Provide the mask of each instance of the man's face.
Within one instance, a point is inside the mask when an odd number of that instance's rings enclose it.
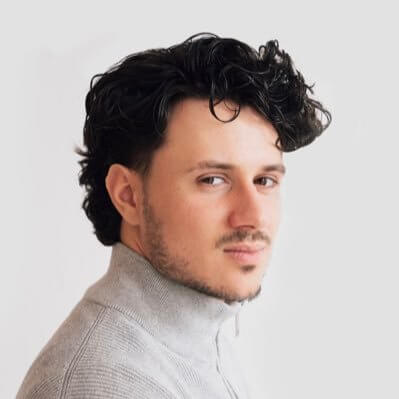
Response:
[[[273,126],[249,107],[242,107],[239,115],[234,121],[226,123],[218,121],[210,112],[207,100],[189,98],[178,103],[173,110],[168,122],[166,143],[154,155],[150,176],[146,184],[138,243],[143,255],[163,274],[183,284],[206,294],[221,298],[228,302],[236,300],[252,299],[260,293],[261,282],[271,254],[271,248],[280,222],[280,184],[284,174],[278,169],[264,170],[269,166],[282,165],[282,155],[275,145],[277,134]],[[223,120],[229,120],[233,115],[234,104],[222,102],[215,106],[216,115]],[[248,245],[253,252],[239,252],[238,246]]]

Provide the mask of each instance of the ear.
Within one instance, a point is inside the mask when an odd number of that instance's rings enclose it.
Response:
[[[140,223],[142,192],[142,179],[138,174],[138,173],[120,164],[114,164],[110,165],[105,181],[106,188],[113,204],[127,224],[134,226],[139,225]]]

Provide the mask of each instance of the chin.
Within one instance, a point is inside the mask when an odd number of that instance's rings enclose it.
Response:
[[[230,294],[230,300],[242,301],[243,300],[250,300],[254,299],[259,296],[261,289],[261,283],[257,282],[253,284],[244,284],[242,283],[235,287],[231,289]]]

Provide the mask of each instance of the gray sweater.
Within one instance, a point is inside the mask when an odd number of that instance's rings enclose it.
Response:
[[[38,355],[28,371],[17,394],[17,399],[80,399],[89,398],[170,399],[174,398],[189,399],[206,399],[249,398],[248,391],[232,347],[231,339],[221,331],[222,323],[230,317],[237,316],[244,302],[236,302],[229,305],[222,300],[205,295],[177,283],[163,276],[143,257],[119,241],[113,246],[109,267],[105,275],[86,290],[83,296]]]

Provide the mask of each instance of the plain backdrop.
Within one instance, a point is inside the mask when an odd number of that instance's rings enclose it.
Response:
[[[86,290],[107,269],[111,249],[98,243],[82,209],[83,190],[78,184],[78,157],[73,151],[74,144],[81,145],[85,98],[91,76],[105,70],[128,54],[149,48],[170,46],[198,32],[210,32],[244,41],[255,48],[275,38],[291,56],[308,83],[314,83],[315,96],[332,112],[333,121],[329,129],[311,145],[284,156],[288,171],[283,190],[283,219],[269,269],[263,283],[263,294],[242,312],[236,347],[253,398],[265,399],[395,399],[399,398],[398,247],[398,76],[397,15],[391,2],[337,2],[199,1],[193,2],[51,1],[8,2],[1,5],[1,158],[1,195],[0,354],[0,398],[14,397],[30,365],[38,353]]]

